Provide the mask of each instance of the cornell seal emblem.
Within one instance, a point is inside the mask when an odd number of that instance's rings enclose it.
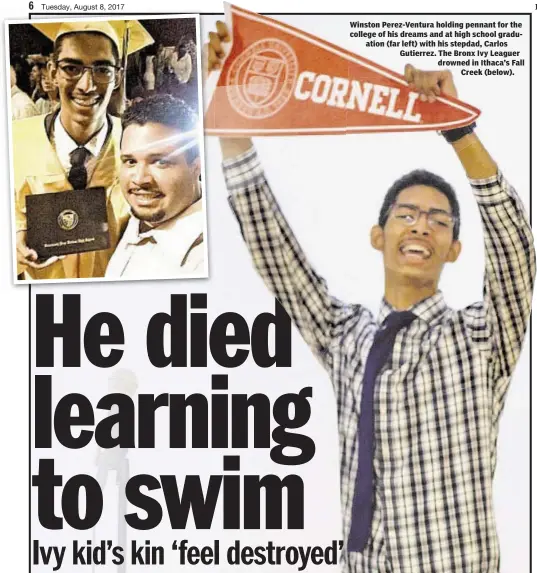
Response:
[[[286,104],[293,92],[297,76],[298,62],[295,52],[287,43],[278,39],[270,38],[255,42],[237,57],[229,69],[227,77],[227,93],[231,105],[239,114],[250,119],[261,119],[273,116]]]

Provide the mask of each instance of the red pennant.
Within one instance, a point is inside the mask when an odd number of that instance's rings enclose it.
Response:
[[[314,135],[348,133],[439,130],[452,129],[464,126],[474,121],[480,114],[479,110],[454,98],[443,96],[432,103],[420,101],[418,93],[408,88],[404,76],[296,28],[235,6],[229,6],[233,39],[231,50],[225,61],[205,116],[205,132],[210,135],[234,137],[260,135]]]

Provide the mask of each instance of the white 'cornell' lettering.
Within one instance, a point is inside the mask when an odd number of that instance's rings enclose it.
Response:
[[[409,92],[406,107],[401,105],[399,88],[390,87],[338,77],[332,77],[325,74],[316,74],[310,71],[304,71],[299,75],[296,85],[294,95],[296,99],[304,101],[308,99],[317,104],[323,104],[334,107],[351,110],[357,109],[362,112],[393,118],[415,123],[419,123],[422,115],[414,112],[414,106],[419,94],[415,92]]]

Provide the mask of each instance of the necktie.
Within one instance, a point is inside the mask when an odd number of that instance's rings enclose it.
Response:
[[[74,190],[82,190],[86,188],[87,182],[87,171],[85,165],[86,160],[91,153],[84,147],[78,147],[70,153],[71,164],[71,168],[68,175],[68,179]]]
[[[358,428],[359,450],[358,466],[352,510],[352,518],[347,551],[362,552],[370,535],[374,498],[374,471],[373,467],[374,451],[374,399],[375,379],[391,355],[396,336],[400,329],[410,324],[416,317],[411,311],[393,312],[388,316],[375,336],[373,344],[367,358],[362,385],[361,406]]]

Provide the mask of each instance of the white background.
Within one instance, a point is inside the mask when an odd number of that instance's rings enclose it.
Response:
[[[483,254],[477,210],[458,161],[446,144],[434,133],[262,139],[256,143],[276,195],[309,256],[337,296],[377,308],[383,287],[381,257],[368,246],[368,231],[376,218],[384,192],[394,179],[413,168],[425,167],[446,177],[458,191],[462,207],[462,231],[463,253],[459,261],[445,272],[441,285],[449,304],[458,308],[481,298]],[[121,366],[135,370],[142,390],[188,393],[209,388],[210,374],[222,371],[212,365],[207,371],[169,370],[160,372],[150,366],[143,352],[147,319],[156,312],[169,309],[169,293],[208,292],[210,320],[225,311],[236,311],[251,321],[257,313],[273,310],[273,302],[253,270],[226,202],[216,139],[206,140],[207,194],[211,278],[207,281],[39,286],[33,292],[81,292],[85,319],[102,310],[116,313],[124,324],[128,346]],[[0,252],[0,270],[4,327],[2,331],[5,397],[0,406],[1,435],[4,454],[0,500],[3,514],[0,546],[11,548],[0,555],[0,569],[14,571],[26,568],[28,552],[27,522],[28,518],[28,289],[12,286],[9,235],[9,182],[6,174],[2,218],[6,236]],[[314,391],[312,419],[304,431],[317,442],[317,454],[310,463],[297,469],[306,485],[306,531],[298,532],[225,533],[226,539],[240,538],[253,545],[270,539],[283,544],[328,544],[339,537],[338,459],[334,401],[328,379],[294,331],[292,370],[262,371],[251,362],[229,373],[232,392],[263,391],[273,398],[312,384]],[[502,553],[502,572],[529,571],[529,344],[526,345],[513,381],[501,423],[495,489],[495,506]],[[460,98],[482,109],[478,133],[525,202],[529,204],[529,69],[524,67],[512,78],[455,76]],[[348,38],[350,16],[281,16],[282,20],[401,72],[406,60],[393,51],[365,48],[365,40]],[[81,369],[54,370],[54,383],[92,387],[92,392],[106,393],[108,373],[86,365]],[[194,469],[190,473],[221,474],[221,452],[178,452],[178,463]],[[243,472],[264,474],[279,470],[263,449],[241,455]],[[220,2],[161,3],[154,10],[222,12]],[[243,7],[276,13],[304,10],[304,2],[242,2]],[[356,7],[346,2],[308,2],[307,11],[357,11]],[[208,542],[220,536],[218,515],[212,532],[188,531],[190,542]],[[449,12],[479,10],[478,3],[449,3]],[[432,10],[428,3],[405,3],[405,9],[415,12]],[[22,4],[8,13],[3,6],[4,17],[21,18],[27,15]],[[145,2],[126,2],[126,12],[147,11]],[[4,173],[8,174],[7,128],[3,124]],[[203,17],[201,23],[203,36],[211,29],[215,18]],[[524,25],[525,37],[515,47],[527,53],[529,27]],[[399,4],[386,2],[374,8],[379,11],[399,10]],[[410,61],[429,70],[435,68],[435,59]],[[487,10],[506,10],[505,4],[487,4]],[[518,11],[530,11],[535,5],[518,3]]]

